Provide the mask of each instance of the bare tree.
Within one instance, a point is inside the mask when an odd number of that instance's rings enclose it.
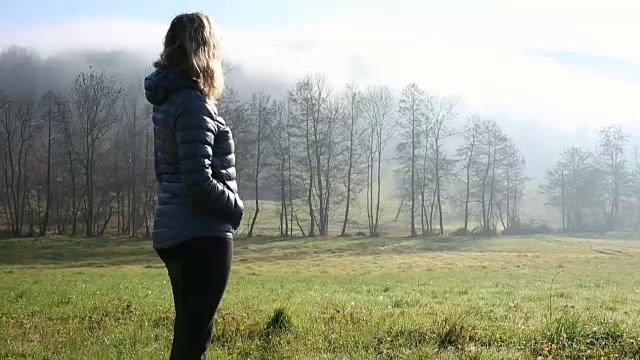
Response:
[[[273,110],[273,128],[271,141],[269,142],[274,159],[274,170],[278,179],[280,196],[279,203],[279,231],[281,236],[290,235],[293,229],[292,217],[293,213],[291,196],[291,186],[290,182],[291,176],[291,151],[290,123],[288,113],[287,101],[273,101],[272,106]]]
[[[365,130],[362,123],[363,117],[363,94],[355,83],[349,83],[346,87],[342,95],[345,108],[343,125],[345,133],[348,134],[347,157],[346,192],[345,211],[343,224],[341,232],[341,236],[345,236],[350,213],[353,196],[358,193],[359,188],[357,179],[359,178],[363,152],[361,151],[362,137]]]
[[[25,210],[27,206],[27,193],[29,182],[28,172],[30,155],[36,130],[37,104],[32,95],[25,94],[10,96],[0,95],[0,144],[1,148],[0,163],[4,185],[5,204],[4,209],[12,236],[21,236],[25,222]]]
[[[120,114],[118,114],[118,105],[123,94],[123,90],[115,79],[104,72],[99,72],[91,69],[87,72],[82,72],[77,76],[72,89],[72,101],[75,112],[74,120],[76,129],[79,133],[82,144],[81,148],[74,142],[70,142],[74,154],[83,167],[85,179],[85,236],[93,236],[96,232],[96,213],[95,172],[97,164],[97,157],[102,148],[104,138],[116,123]]]
[[[51,91],[47,91],[42,98],[42,115],[46,123],[46,169],[45,192],[45,208],[40,229],[39,236],[45,236],[48,229],[51,215],[52,201],[52,150],[54,128],[54,124],[57,117],[65,115],[57,112],[59,106],[55,105],[61,101],[61,94]]]
[[[454,109],[456,104],[453,100],[446,98],[442,98],[430,97],[427,102],[426,111],[431,125],[432,133],[430,145],[432,149],[433,159],[435,174],[435,191],[437,204],[437,208],[439,216],[439,231],[440,235],[444,235],[442,205],[442,188],[444,173],[443,169],[448,161],[443,149],[443,142],[453,134],[450,127],[451,122],[455,116]]]
[[[116,199],[115,213],[117,225],[117,233],[136,237],[141,227],[141,195],[140,191],[141,175],[140,166],[143,160],[141,156],[142,152],[141,146],[143,143],[140,138],[144,130],[141,121],[143,113],[140,99],[142,95],[141,86],[131,86],[123,92],[120,107],[120,114],[115,125],[115,133],[111,143],[114,161],[113,170],[116,181],[113,185]]]
[[[321,236],[326,236],[328,229],[328,219],[329,207],[328,200],[330,175],[329,171],[323,173],[323,155],[330,159],[331,157],[331,135],[335,125],[335,121],[324,121],[324,112],[329,105],[329,101],[331,93],[331,89],[326,79],[323,75],[316,75],[311,78],[313,96],[314,110],[311,115],[312,122],[313,154],[314,152],[317,181],[317,186],[316,190],[318,202],[318,226]],[[329,153],[326,156],[325,152]]]
[[[411,173],[410,186],[410,196],[411,200],[410,217],[411,237],[417,236],[415,221],[416,193],[416,181],[417,159],[420,150],[425,151],[424,144],[419,137],[420,129],[424,124],[426,113],[426,99],[424,91],[418,87],[416,83],[412,83],[403,89],[399,104],[399,112],[400,118],[404,127],[403,134],[403,140],[397,145],[397,153],[409,152],[409,157],[408,162],[404,164],[405,172],[407,169]]]
[[[343,104],[340,98],[331,97],[327,106],[324,129],[323,164],[321,171],[324,175],[324,209],[321,223],[323,227],[322,234],[328,235],[330,221],[335,218],[333,215],[341,208],[344,196],[341,192],[342,188],[336,184],[343,182],[347,174],[344,170],[344,159],[349,150],[346,144],[346,133],[341,132],[341,123],[343,116]]]
[[[304,149],[304,161],[306,162],[307,200],[307,204],[310,220],[308,235],[310,237],[315,236],[316,219],[314,211],[313,200],[314,177],[315,169],[312,159],[312,132],[311,128],[312,116],[314,112],[314,106],[318,106],[314,102],[312,80],[311,76],[307,76],[295,83],[293,89],[289,91],[288,96],[290,107],[290,114],[293,118],[296,125],[296,139],[300,144],[300,148]]]
[[[503,162],[506,147],[509,141],[498,124],[494,121],[488,120],[482,120],[480,136],[478,144],[478,161],[473,164],[475,179],[478,183],[477,189],[479,193],[477,196],[480,207],[481,215],[481,224],[484,232],[488,234],[496,230],[495,218],[494,217],[497,204],[498,192],[500,188],[499,180],[500,172]]]
[[[430,146],[433,135],[433,118],[427,115],[426,111],[427,107],[425,102],[425,118],[420,124],[419,134],[420,148],[419,158],[423,161],[418,165],[417,178],[419,182],[420,202],[421,232],[423,236],[428,233],[432,233],[433,224],[432,223],[433,212],[436,198],[435,175],[435,171],[433,157],[433,146]],[[431,210],[426,208],[431,197]]]
[[[504,161],[503,167],[502,192],[498,206],[499,214],[502,226],[505,231],[515,224],[519,224],[521,220],[519,212],[522,199],[524,195],[525,186],[529,179],[524,173],[526,162],[524,158],[520,153],[513,142],[509,140],[505,148]],[[503,214],[503,208],[506,208],[506,218]]]
[[[150,236],[151,230],[151,224],[153,220],[155,207],[157,202],[157,186],[154,172],[152,167],[154,159],[153,149],[154,149],[153,127],[153,122],[147,122],[143,128],[144,138],[144,178],[143,182],[144,198],[142,210],[144,223],[145,236]],[[152,111],[150,104],[146,104],[142,109],[143,118],[150,118]]]
[[[625,153],[628,137],[619,126],[611,125],[600,130],[600,140],[598,146],[598,161],[604,175],[603,182],[603,186],[606,196],[605,200],[609,208],[606,221],[607,228],[610,230],[618,230],[619,227],[618,220],[623,192],[628,182],[628,173]]]
[[[127,162],[129,165],[128,170],[130,190],[128,192],[128,228],[130,236],[136,236],[140,226],[139,220],[139,181],[140,174],[139,167],[140,143],[139,138],[141,131],[140,125],[141,115],[140,98],[142,94],[140,87],[132,87],[128,92],[125,98],[125,115],[129,121],[128,122],[129,127],[128,131],[129,139],[129,158]]]
[[[547,197],[548,204],[562,210],[566,219],[566,227],[570,232],[586,230],[588,215],[592,209],[598,208],[600,202],[599,189],[601,178],[600,173],[595,164],[595,156],[590,151],[577,147],[571,147],[560,153],[560,160],[546,172],[545,182],[540,185],[540,192]]]
[[[368,186],[367,207],[369,222],[369,231],[372,236],[379,234],[378,228],[379,222],[382,175],[382,167],[383,155],[389,142],[392,138],[395,132],[396,127],[394,115],[394,111],[396,104],[390,89],[386,86],[372,86],[366,89],[365,102],[365,117],[370,128],[369,135],[368,154]],[[374,185],[374,177],[377,178]],[[374,198],[374,187],[376,193]]]
[[[477,116],[473,116],[468,119],[463,132],[463,144],[458,148],[457,155],[460,161],[463,165],[462,170],[464,173],[464,184],[465,188],[464,201],[464,209],[463,213],[465,234],[469,231],[470,203],[472,187],[471,175],[472,173],[472,166],[477,160],[478,151],[477,150],[480,135],[481,125],[481,119]]]
[[[55,104],[59,117],[57,118],[56,131],[62,135],[62,147],[64,150],[64,166],[65,180],[70,181],[66,185],[70,187],[71,193],[71,198],[68,202],[64,217],[71,216],[71,236],[77,236],[78,232],[78,219],[80,214],[81,200],[84,196],[86,189],[82,186],[80,178],[81,167],[77,160],[78,155],[75,150],[81,147],[80,131],[77,127],[73,117],[70,100],[60,97],[55,100]],[[61,233],[65,231],[66,226],[61,229]]]
[[[313,237],[317,226],[321,235],[326,235],[327,226],[326,221],[326,180],[328,175],[321,172],[323,160],[328,145],[327,126],[333,126],[327,122],[323,121],[331,92],[329,85],[324,76],[315,74],[306,76],[297,82],[288,94],[291,112],[296,124],[296,136],[306,156],[307,177],[307,202],[310,219],[310,224],[308,236]]]
[[[124,232],[125,220],[125,205],[121,175],[121,167],[120,154],[122,151],[123,138],[122,140],[123,125],[122,123],[126,115],[122,117],[119,117],[115,125],[116,131],[114,138],[114,150],[113,154],[115,158],[114,161],[114,175],[116,184],[118,184],[115,191],[116,201],[116,207],[117,235],[120,236]]]
[[[251,238],[254,234],[255,227],[260,209],[259,197],[260,181],[261,175],[268,165],[269,160],[265,156],[265,142],[270,138],[272,122],[271,118],[273,110],[270,97],[262,91],[257,93],[253,94],[249,107],[249,116],[253,125],[251,134],[244,133],[245,136],[250,136],[252,145],[251,152],[251,158],[253,162],[254,173],[253,173],[255,196],[255,208],[248,235]]]

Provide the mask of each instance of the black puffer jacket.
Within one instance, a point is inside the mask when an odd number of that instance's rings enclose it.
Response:
[[[181,71],[174,69],[158,69],[144,80],[146,97],[153,107],[155,170],[160,189],[153,233],[154,248],[166,248],[195,237],[216,237],[233,238],[233,231],[239,226],[243,211],[243,204],[237,193],[233,136],[222,118],[218,116],[215,108],[208,104],[198,87],[197,83]]]

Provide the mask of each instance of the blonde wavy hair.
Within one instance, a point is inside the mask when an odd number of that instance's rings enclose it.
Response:
[[[198,83],[203,94],[206,98],[214,103],[222,94],[224,87],[224,81],[222,67],[222,58],[220,48],[220,40],[215,29],[214,24],[208,15],[198,12],[180,14],[173,19],[164,39],[164,47],[158,60],[153,63],[154,68],[177,68],[183,70]]]

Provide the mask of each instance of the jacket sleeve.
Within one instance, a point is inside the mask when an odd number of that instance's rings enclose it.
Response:
[[[230,219],[243,211],[241,202],[236,193],[227,188],[223,183],[212,177],[211,162],[213,151],[214,140],[217,130],[216,123],[209,117],[211,113],[206,103],[195,101],[191,101],[183,106],[177,115],[176,126],[176,133],[181,179],[191,200],[192,208],[202,211],[209,211],[224,219]]]
[[[158,140],[154,140],[154,164],[155,176],[158,183],[159,184],[163,183],[162,182],[162,174],[160,170],[160,168],[158,156]]]

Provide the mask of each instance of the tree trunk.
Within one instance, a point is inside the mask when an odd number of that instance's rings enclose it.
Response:
[[[288,235],[289,231],[287,203],[285,185],[285,180],[286,182],[284,167],[285,169],[286,159],[281,159],[280,166],[280,177],[281,181],[280,192],[281,199],[280,204],[281,207],[280,212],[280,229],[281,227],[280,235],[283,236]]]
[[[355,145],[354,142],[354,124],[353,113],[352,116],[350,131],[349,157],[348,163],[347,178],[347,190],[345,211],[345,215],[342,229],[341,236],[346,236],[346,230],[349,217],[350,206],[351,202],[351,198],[352,184],[351,186],[353,164],[354,150]]]
[[[433,216],[436,208],[435,206],[437,199],[437,184],[435,188],[434,186],[434,190],[432,195],[430,208],[429,219],[429,233],[432,234],[434,229],[433,228]]]
[[[117,185],[116,194],[117,234],[119,236],[122,234],[124,218],[121,215],[123,204],[121,200],[121,182],[119,174],[119,154],[120,132],[120,125],[118,122],[118,128],[116,132],[115,147],[115,167],[114,171],[115,181]]]
[[[89,136],[87,136],[86,142],[86,146],[87,156],[85,170],[85,189],[86,203],[85,226],[85,237],[92,237],[94,234],[94,221],[95,217],[94,210],[94,199],[92,178],[93,162],[92,149],[91,149]]]
[[[488,216],[488,221],[489,223],[493,216],[493,211],[495,192],[496,191],[495,186],[495,178],[496,180],[495,171],[496,167],[497,149],[498,148],[494,147],[491,175],[491,180],[489,198],[488,207],[487,218]]]
[[[324,195],[324,191],[322,177],[321,155],[320,151],[321,151],[318,137],[317,136],[317,129],[315,129],[316,125],[314,125],[314,141],[315,157],[316,165],[317,187],[318,191],[319,213],[319,231],[321,236],[326,236],[325,229],[325,212]]]
[[[472,157],[472,152],[469,156],[469,159],[467,163],[466,170],[466,191],[465,198],[464,221],[464,226],[465,232],[468,232],[469,214],[470,189],[470,173]]]
[[[487,232],[489,229],[488,210],[486,202],[486,189],[488,177],[490,169],[490,148],[489,152],[484,176],[482,182],[481,202],[482,210],[482,215],[483,229]]]
[[[259,202],[259,181],[261,166],[261,160],[262,150],[261,146],[262,134],[262,124],[263,120],[262,107],[262,98],[260,98],[260,102],[258,105],[258,118],[257,143],[256,162],[254,182],[255,186],[255,204],[256,208],[254,214],[250,227],[248,237],[253,237],[254,235],[255,225],[260,211]]]
[[[506,228],[505,228],[503,223],[503,228],[508,229],[511,225],[511,211],[510,207],[511,189],[511,183],[509,171],[508,169],[507,182],[507,198],[506,209],[507,215],[506,224]]]
[[[288,161],[288,195],[289,199],[290,219],[289,223],[290,225],[290,235],[293,236],[293,232],[294,224],[293,226],[294,212],[293,204],[292,177],[291,154],[291,147],[290,134],[288,130],[287,132],[288,158],[287,163]]]
[[[469,145],[469,151],[465,170],[467,179],[464,202],[464,229],[465,233],[469,233],[469,199],[471,196],[471,165],[473,161],[473,155],[475,150],[476,138],[475,132],[474,132],[471,139],[471,143]]]
[[[73,165],[71,153],[69,153],[69,159],[70,175],[72,186],[72,231],[71,236],[76,238],[77,234],[77,217],[78,213],[77,194],[76,177],[75,179],[74,165]]]
[[[301,233],[303,237],[307,237],[307,235],[304,230],[300,222],[298,217],[296,216],[295,218],[300,231],[301,231]]]
[[[256,190],[255,188],[256,193],[255,206],[255,210],[250,227],[249,234],[248,232],[248,237],[252,237],[254,236],[254,232],[255,226],[260,210],[258,196],[258,190],[257,181],[256,183]]]
[[[107,217],[104,222],[100,230],[99,231],[99,236],[103,236],[111,218],[113,213],[113,208],[110,204],[109,206],[109,211]]]
[[[52,129],[52,112],[50,107],[48,110],[48,118],[47,124],[48,128],[47,143],[47,163],[46,186],[46,200],[45,211],[40,231],[40,236],[45,236],[49,225],[49,221],[51,209],[51,151]]]
[[[378,153],[377,176],[377,193],[375,223],[374,228],[374,232],[376,235],[380,232],[378,231],[379,217],[380,210],[381,188],[381,174],[382,152],[382,144],[379,140],[378,147]],[[379,135],[382,136],[382,134]]]
[[[439,234],[444,236],[443,219],[442,211],[441,196],[441,192],[440,187],[441,183],[440,164],[440,153],[438,140],[436,138],[436,162],[435,167],[437,200],[439,216],[439,227],[440,225]]]
[[[307,157],[309,169],[309,181],[307,198],[310,217],[310,226],[308,236],[313,238],[315,235],[315,223],[316,223],[314,214],[312,194],[314,183],[314,174],[312,162],[310,143],[310,137],[309,118],[307,114],[306,121],[306,143]]]
[[[416,148],[415,139],[415,121],[416,123],[415,114],[415,107],[412,112],[412,122],[411,139],[412,143],[411,166],[411,209],[410,213],[411,219],[411,237],[416,237],[417,233],[415,223],[415,172],[416,168],[415,153]]]
[[[424,186],[421,190],[421,224],[422,236],[425,236],[427,232],[428,228],[428,222],[425,227],[425,221],[427,221],[426,202],[425,195],[425,191]]]
[[[508,229],[508,227],[505,223],[504,219],[503,218],[502,208],[499,204],[498,207],[499,217],[504,230]]]
[[[375,231],[374,227],[373,198],[373,191],[374,187],[373,180],[374,162],[375,158],[374,143],[374,133],[373,128],[371,131],[370,142],[367,167],[367,211],[369,230],[370,235],[374,235]]]
[[[444,235],[443,218],[442,207],[441,196],[440,185],[440,181],[438,180],[436,185],[437,189],[438,207],[439,219],[440,235]]]
[[[397,222],[400,214],[401,214],[401,211],[404,204],[405,197],[404,194],[401,198],[401,201],[395,216],[394,221],[395,222]]]
[[[133,106],[133,128],[132,151],[132,162],[131,166],[132,170],[132,198],[130,208],[131,209],[130,213],[131,225],[130,234],[135,237],[137,233],[138,227],[137,219],[138,209],[138,201],[137,166],[137,102],[134,102],[132,106]]]

